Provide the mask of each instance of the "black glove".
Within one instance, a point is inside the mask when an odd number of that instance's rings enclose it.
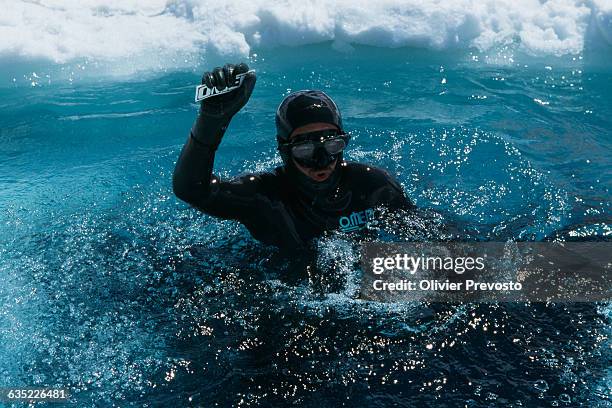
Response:
[[[244,78],[240,87],[230,92],[205,99],[201,102],[200,113],[192,129],[192,137],[201,144],[209,146],[216,150],[231,119],[248,101],[253,90],[256,80],[255,73],[249,73]],[[246,73],[249,69],[248,65],[244,63],[236,65],[230,64],[226,64],[223,68],[217,67],[211,72],[205,72],[202,78],[202,83],[211,88],[215,87],[219,92],[235,82],[235,77],[239,74]]]

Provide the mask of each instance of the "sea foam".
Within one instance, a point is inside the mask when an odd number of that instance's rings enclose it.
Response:
[[[354,44],[394,47],[412,46],[442,50],[476,48],[479,52],[510,45],[527,54],[538,56],[574,54],[581,52],[592,43],[609,47],[612,43],[612,0],[458,0],[450,1],[428,0],[380,0],[376,1],[350,0],[278,1],[258,0],[231,2],[200,0],[84,0],[76,2],[70,0],[4,1],[3,11],[0,17],[0,61],[30,59],[41,59],[61,64],[85,59],[102,61],[129,60],[134,64],[152,65],[171,58],[175,65],[190,65],[194,56],[209,52],[223,55],[246,56],[255,49],[286,45],[291,46],[330,41],[339,49],[349,49]]]

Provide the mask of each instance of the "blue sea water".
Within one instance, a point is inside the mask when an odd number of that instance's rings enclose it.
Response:
[[[6,66],[0,98],[0,386],[62,386],[73,394],[65,406],[297,406],[576,407],[610,407],[612,390],[611,313],[610,304],[384,304],[360,300],[357,294],[359,252],[343,237],[335,236],[318,241],[317,269],[310,275],[269,247],[257,243],[242,226],[200,214],[172,196],[172,170],[197,111],[192,97],[202,69],[223,62],[217,57],[194,68],[122,77],[48,75]],[[235,117],[218,152],[215,169],[223,177],[280,165],[275,146],[274,111],[288,92],[306,88],[324,89],[337,101],[352,139],[346,157],[384,167],[398,178],[410,198],[420,207],[437,211],[439,218],[415,221],[413,240],[434,239],[441,225],[452,225],[462,238],[484,240],[541,240],[555,235],[567,239],[609,240],[612,233],[611,201],[612,173],[612,69],[606,55],[578,54],[545,57],[471,51],[357,46],[341,50],[329,43],[255,50],[248,61],[259,77],[250,103]]]

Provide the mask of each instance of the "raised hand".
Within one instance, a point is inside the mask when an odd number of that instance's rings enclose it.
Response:
[[[256,76],[254,72],[250,72],[245,76],[241,85],[239,88],[227,93],[218,95],[205,99],[201,103],[201,110],[203,114],[230,119],[247,103],[253,90],[256,80]],[[231,64],[226,64],[222,67],[217,67],[210,71],[205,72],[202,77],[202,83],[211,88],[216,88],[219,92],[236,83],[236,75],[247,73],[249,70],[248,64],[242,63],[237,65]]]

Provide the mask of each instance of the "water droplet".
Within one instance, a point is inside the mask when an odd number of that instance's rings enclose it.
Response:
[[[542,392],[546,392],[547,391],[549,387],[546,381],[542,379],[535,381],[534,386],[537,389]]]

